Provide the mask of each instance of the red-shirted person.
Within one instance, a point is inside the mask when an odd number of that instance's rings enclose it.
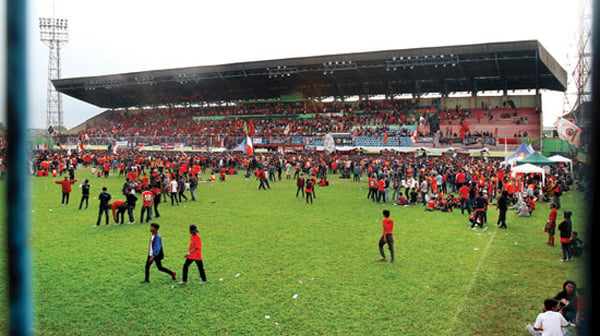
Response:
[[[470,189],[468,185],[464,184],[458,189],[458,190],[460,197],[461,210],[461,214],[465,214],[464,213],[465,208],[467,208],[469,216],[471,212],[471,208],[469,202],[469,193]]]
[[[381,200],[383,200],[385,204],[385,182],[383,178],[380,178],[377,183],[377,200],[378,204]]]
[[[425,211],[435,211],[436,209],[436,197],[432,197],[427,203],[427,205],[425,209]]]
[[[367,196],[368,200],[369,198],[373,201],[377,200],[376,199],[377,193],[377,182],[374,176],[375,175],[369,175],[368,181],[369,191]]]
[[[152,218],[152,210],[154,195],[152,191],[150,191],[148,186],[143,187],[142,198],[142,202],[141,214],[140,223],[144,223],[144,215],[146,212],[146,223],[148,223]]]
[[[551,209],[548,220],[545,227],[545,232],[549,233],[548,234],[548,240],[546,244],[550,246],[554,246],[554,238],[556,226],[556,222],[557,214],[556,206],[554,203],[550,203],[550,209]]]
[[[115,220],[115,225],[119,224],[119,217],[120,215],[121,221],[120,219],[120,224],[124,224],[124,215],[127,209],[127,205],[125,201],[114,201],[111,205],[110,207],[112,211],[114,222]]]
[[[310,198],[310,202],[312,205],[313,201],[313,194],[315,185],[314,181],[310,176],[306,181],[305,185],[306,203],[308,203]]]
[[[305,184],[305,180],[303,174],[301,172],[297,178],[297,189],[296,196],[297,198],[300,192],[302,193],[302,197],[303,199],[305,195],[304,190]]]
[[[183,266],[183,274],[182,281],[177,284],[182,285],[186,285],[188,276],[188,269],[192,262],[195,262],[198,268],[200,275],[201,279],[200,284],[206,284],[206,277],[203,265],[201,249],[201,239],[198,233],[197,226],[192,224],[189,228],[191,239],[188,252],[185,256],[186,259]]]
[[[383,210],[383,214],[384,218],[382,222],[383,231],[382,235],[379,241],[379,251],[381,255],[381,261],[387,261],[383,247],[387,243],[390,253],[391,257],[390,261],[392,264],[395,260],[394,247],[393,232],[393,228],[394,224],[393,220],[389,218],[390,214],[390,210]]]
[[[465,184],[466,178],[464,174],[465,173],[459,172],[456,175],[455,180],[457,188],[459,188],[459,189]]]
[[[110,165],[108,161],[106,161],[103,165],[103,167],[104,177],[107,178],[109,177],[110,169]]]
[[[62,199],[61,204],[64,205],[68,205],[69,201],[69,196],[72,190],[71,185],[78,181],[77,179],[71,180],[69,180],[69,178],[65,176],[64,180],[60,181],[53,181],[57,184],[61,184],[62,188]]]

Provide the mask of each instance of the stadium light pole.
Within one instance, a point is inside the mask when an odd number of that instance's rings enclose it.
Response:
[[[30,1],[12,0],[6,0],[6,33],[5,37],[6,55],[6,85],[7,143],[7,184],[4,191],[7,200],[3,214],[7,222],[6,239],[8,273],[9,335],[34,335],[33,326],[31,264],[29,229],[29,222],[28,140],[27,122],[28,118],[27,71],[27,7]]]
[[[64,127],[63,120],[62,98],[60,94],[53,85],[52,80],[61,78],[61,67],[60,52],[61,46],[68,42],[68,20],[55,18],[39,18],[40,38],[49,48],[48,74],[47,95],[47,112],[46,127]]]

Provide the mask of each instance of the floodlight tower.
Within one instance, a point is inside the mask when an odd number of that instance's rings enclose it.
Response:
[[[39,18],[40,38],[49,48],[48,76],[47,97],[47,111],[46,128],[63,128],[63,121],[62,98],[53,85],[52,80],[61,78],[61,71],[60,52],[61,46],[68,42],[68,19],[46,18]]]

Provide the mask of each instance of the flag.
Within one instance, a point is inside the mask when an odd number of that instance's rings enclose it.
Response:
[[[59,148],[62,150],[64,150],[64,148],[59,142],[58,144]]]
[[[411,142],[415,142],[416,144],[417,140],[417,131],[416,129],[412,132],[411,137]]]
[[[388,133],[385,133],[383,140],[383,144],[386,145],[387,145],[388,135]]]
[[[82,141],[87,141],[89,139],[87,134],[82,134],[81,139],[82,137]]]
[[[48,148],[48,144],[46,143],[44,143],[44,150],[47,150]]]
[[[220,148],[224,147],[224,141],[225,137],[220,137],[222,136],[218,135],[218,140],[217,138],[218,144],[216,145]]]
[[[67,152],[67,156],[71,156],[71,152],[72,152],[70,147]]]
[[[252,138],[248,136],[246,138],[246,154],[251,155],[253,155],[253,149]]]
[[[85,149],[82,143],[80,142],[79,141],[78,148],[78,152],[84,151]]]
[[[143,143],[141,144],[136,148],[138,150],[136,151],[141,151],[142,147],[143,149],[144,144]]]
[[[580,128],[573,123],[572,121],[564,119],[565,118],[560,118],[557,123],[557,130],[559,138],[568,141],[572,145],[579,146],[580,142],[581,132]]]
[[[464,119],[461,123],[461,125],[459,131],[459,135],[460,135],[463,140],[465,136],[465,135],[470,132],[470,130],[468,125]]]
[[[249,125],[249,133],[248,131],[249,136],[254,136],[255,130],[253,123],[253,120],[250,120]]]

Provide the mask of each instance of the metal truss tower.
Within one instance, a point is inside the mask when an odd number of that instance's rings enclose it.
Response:
[[[591,101],[591,74],[592,70],[591,65],[591,30],[592,18],[590,0],[585,0],[582,4],[580,19],[579,20],[580,24],[578,33],[576,49],[575,62],[572,73],[570,75],[573,87],[565,93],[565,102],[563,105],[563,111],[564,115],[568,115],[574,119],[577,124],[580,124],[588,122],[583,114],[583,107],[584,103]]]
[[[60,52],[61,46],[68,42],[68,23],[67,19],[47,18],[39,18],[40,38],[49,48],[48,75],[47,98],[47,111],[46,128],[52,127],[55,129],[64,127],[63,121],[62,98],[53,85],[52,80],[61,78],[61,69]]]

